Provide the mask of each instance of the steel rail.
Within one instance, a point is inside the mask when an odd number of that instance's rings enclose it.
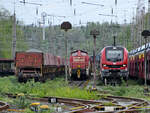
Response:
[[[0,111],[6,110],[10,107],[9,106],[7,103],[0,101]]]
[[[112,106],[105,106],[104,103],[99,100],[89,100],[75,99],[69,98],[53,97],[49,97],[37,98],[29,96],[27,96],[28,99],[35,100],[43,102],[50,102],[51,104],[51,99],[54,100],[52,99],[56,100],[56,103],[65,103],[66,105],[70,105],[74,106],[74,108],[70,108],[68,112],[66,113],[78,113],[91,112],[95,112],[95,111],[99,113],[101,112],[102,113],[106,113],[104,110],[109,108],[110,107]],[[114,111],[110,111],[108,112],[107,110],[107,113],[114,113],[114,112],[119,113],[135,113],[132,111],[135,111],[137,113],[136,111],[146,110],[150,110],[149,104],[150,106],[149,102],[143,99],[134,98],[126,97],[111,96],[107,96],[107,97],[101,99],[105,99],[113,103],[113,104],[112,108],[113,107]],[[123,100],[121,101],[125,100],[130,102],[134,101],[136,103],[132,104],[131,104],[127,106],[123,106],[118,104],[117,101],[119,100]],[[8,96],[13,98],[17,97],[17,95],[9,94],[7,94]],[[98,111],[98,109],[102,110],[104,111]]]

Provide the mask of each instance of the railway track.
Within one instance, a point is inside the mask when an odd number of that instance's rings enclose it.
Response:
[[[9,105],[7,103],[0,101],[0,112],[5,110],[9,108]]]
[[[85,80],[87,81],[69,81],[69,85],[72,86],[78,87],[81,88],[85,88],[88,84],[90,80]]]
[[[141,111],[148,111],[143,113],[149,113],[150,111],[150,103],[147,101],[142,99],[132,98],[124,97],[110,96],[106,96],[108,97],[101,98],[97,100],[89,100],[75,99],[69,98],[51,97],[47,97],[39,98],[27,97],[28,99],[33,101],[33,102],[37,101],[41,103],[45,103],[48,105],[53,106],[56,104],[57,108],[58,107],[58,105],[61,110],[61,112],[70,113],[81,113],[90,112],[107,113],[141,113]],[[17,95],[8,94],[7,93],[8,97],[15,98],[16,96]],[[98,96],[102,97],[101,95]]]

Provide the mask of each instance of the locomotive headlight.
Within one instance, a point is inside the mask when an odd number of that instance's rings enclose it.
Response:
[[[103,64],[103,67],[106,67],[106,64]]]
[[[126,67],[125,63],[124,65],[123,63],[123,67]]]

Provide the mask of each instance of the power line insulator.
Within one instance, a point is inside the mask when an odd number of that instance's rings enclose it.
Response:
[[[38,8],[36,8],[36,15],[38,15]]]
[[[74,17],[76,14],[76,9],[74,9]]]
[[[72,6],[72,0],[70,0],[70,6]]]
[[[113,14],[113,7],[111,13]]]
[[[25,4],[25,0],[23,0],[24,6]]]
[[[117,5],[117,0],[115,0],[115,5]]]

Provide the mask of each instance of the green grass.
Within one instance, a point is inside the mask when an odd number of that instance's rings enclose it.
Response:
[[[144,87],[143,85],[139,85],[138,82],[131,80],[128,81],[128,86],[127,88],[126,83],[122,82],[124,83],[120,86],[105,86],[99,85],[96,87],[100,87],[101,91],[106,91],[110,93],[108,94],[103,94],[100,96],[97,95],[100,94],[96,91],[92,92],[90,90],[82,89],[75,87],[71,87],[67,84],[66,84],[64,79],[62,78],[57,78],[53,80],[46,81],[45,83],[35,82],[32,80],[26,83],[18,83],[17,78],[15,76],[11,76],[7,77],[1,77],[0,80],[0,101],[4,101],[12,104],[18,106],[18,108],[28,108],[25,110],[29,113],[34,113],[28,109],[31,102],[30,102],[26,99],[23,97],[15,99],[10,99],[3,95],[6,93],[10,93],[17,94],[24,93],[22,94],[38,97],[53,96],[57,97],[76,98],[81,99],[94,100],[105,97],[105,96],[110,95],[121,96],[138,98],[142,98],[148,100],[150,100],[150,97],[148,97],[144,96]],[[105,103],[105,105],[111,105],[111,103]]]
[[[30,106],[31,102],[23,96],[19,97],[19,96],[15,99],[11,99],[6,97],[4,94],[7,93],[19,94],[19,95],[23,93],[25,95],[29,95],[35,97],[55,96],[58,97],[75,98],[91,100],[97,99],[100,97],[98,97],[96,92],[92,92],[85,90],[87,89],[82,89],[75,87],[73,88],[68,86],[70,85],[66,84],[63,78],[57,78],[53,80],[46,81],[45,83],[35,82],[32,80],[26,83],[18,83],[17,78],[14,76],[10,76],[8,77],[4,77],[0,78],[0,101],[8,102],[9,103],[13,105],[16,105],[18,109],[19,108],[23,109],[26,108],[25,111],[25,112],[30,113],[35,113],[29,109],[29,104]],[[47,111],[47,113],[54,112],[50,110],[51,111]],[[45,110],[44,113],[46,113]],[[39,112],[42,113],[44,112]]]
[[[128,81],[128,85],[127,87],[126,83],[124,83],[120,86],[109,86],[111,85],[106,86],[102,86],[101,89],[103,91],[108,91],[111,95],[118,96],[132,97],[137,98],[142,98],[148,100],[150,100],[150,97],[146,97],[144,94],[144,85],[140,85],[139,86],[138,81],[130,80]]]
[[[88,99],[97,99],[98,97],[95,92],[91,92],[86,90],[87,89],[80,89],[75,87],[73,88],[68,86],[68,84],[66,84],[63,78],[58,78],[54,80],[50,80],[44,83],[36,82],[35,82],[32,80],[26,83],[18,83],[16,77],[12,76],[8,77],[6,77],[0,78],[0,92],[1,94],[6,93],[11,93],[15,94],[24,93],[26,95],[32,95],[38,97],[51,96],[64,97],[71,98]]]

